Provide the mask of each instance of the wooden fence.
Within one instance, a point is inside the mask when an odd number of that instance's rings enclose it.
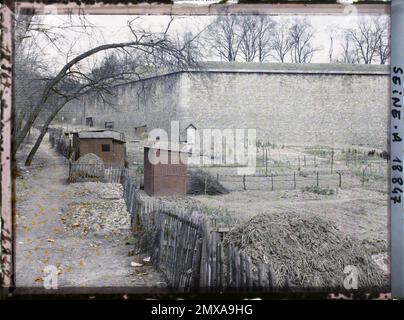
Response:
[[[73,151],[72,144],[71,140],[69,138],[65,137],[63,133],[63,129],[59,128],[51,128],[48,130],[49,134],[49,140],[52,147],[55,147],[59,154],[63,155],[66,158],[70,158],[71,155]]]
[[[121,183],[124,178],[128,176],[127,169],[123,166],[116,166],[101,164],[86,164],[73,162],[69,160],[69,182],[76,182],[95,181],[115,183]],[[65,137],[62,128],[49,128],[49,139],[51,146],[56,148],[59,153],[68,159],[70,158],[73,151],[71,139]]]
[[[154,200],[138,189],[134,179],[127,176],[123,183],[124,191],[124,198],[132,218],[132,225],[137,241],[138,249],[150,254],[151,262],[155,268],[163,273],[172,289],[182,292],[211,291],[242,291],[259,290],[268,291],[273,287],[274,283],[268,266],[260,262],[254,261],[231,245],[225,246],[222,240],[222,234],[215,228],[210,220],[201,216],[195,217],[190,210],[176,208]]]
[[[114,183],[121,183],[124,178],[128,175],[127,170],[124,166],[114,166],[102,164],[86,164],[76,163],[69,161],[69,182],[75,182],[96,181]]]

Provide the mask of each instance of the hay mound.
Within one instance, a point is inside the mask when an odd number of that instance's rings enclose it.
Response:
[[[75,163],[78,166],[74,166],[74,170],[71,174],[70,178],[69,178],[71,182],[80,181],[84,179],[92,178],[97,179],[104,177],[105,170],[103,160],[98,156],[92,153],[88,153],[80,157]]]
[[[95,154],[91,153],[87,153],[79,158],[76,162],[77,164],[81,164],[98,165],[103,165],[103,161],[100,157]]]
[[[188,175],[187,194],[196,195],[205,194],[205,182],[206,184],[206,194],[211,195],[215,195],[226,194],[230,192],[210,174],[202,170],[191,170]]]
[[[293,213],[286,213],[282,214],[260,214],[231,230],[224,239],[226,245],[231,243],[251,257],[252,261],[263,262],[271,269],[274,286],[280,288],[300,288],[304,287],[321,288],[343,288],[344,280],[347,275],[343,273],[345,267],[351,265],[356,267],[358,271],[358,289],[371,288],[386,288],[388,282],[382,271],[374,262],[369,252],[363,247],[359,241],[347,237],[338,230],[335,226],[319,217]]]

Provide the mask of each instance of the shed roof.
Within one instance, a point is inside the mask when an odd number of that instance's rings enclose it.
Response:
[[[190,128],[194,128],[196,131],[197,127],[191,122],[189,120],[188,122],[184,122],[180,123],[180,141],[186,141],[187,139],[188,129]]]
[[[96,130],[92,130],[90,131],[82,131],[78,133],[79,138],[82,139],[103,139],[108,138],[122,142],[126,142],[125,141],[123,137],[123,134],[119,132],[111,130],[102,130],[94,131]]]
[[[197,129],[195,125],[192,123],[188,123],[190,124],[186,125],[184,130],[188,129],[188,128],[192,127],[196,129]]]
[[[143,125],[135,126],[135,129],[140,128],[147,127],[147,125],[145,124]]]

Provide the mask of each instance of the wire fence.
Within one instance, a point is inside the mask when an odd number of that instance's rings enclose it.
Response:
[[[367,168],[355,170],[342,170],[331,174],[327,171],[301,171],[286,173],[273,173],[266,175],[259,175],[261,174],[251,175],[222,174],[216,173],[216,180],[232,191],[253,190],[263,190],[267,191],[286,190],[290,190],[314,186],[321,188],[347,188],[358,187],[367,188],[377,184],[377,181],[386,181],[387,177],[387,170],[372,172]]]
[[[279,167],[284,166],[294,168],[314,167],[329,168],[331,173],[337,167],[343,165],[347,167],[362,165],[366,165],[370,163],[377,165],[386,165],[389,160],[389,155],[386,151],[378,152],[375,150],[363,151],[353,148],[337,148],[307,148],[302,151],[296,151],[292,149],[292,154],[286,153],[282,149],[274,150],[263,148],[261,152],[258,148],[257,159],[257,165],[264,167],[272,166]]]

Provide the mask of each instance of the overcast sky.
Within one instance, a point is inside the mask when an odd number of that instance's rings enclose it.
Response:
[[[90,36],[67,29],[63,32],[64,43],[62,44],[61,51],[70,52],[70,57],[100,44],[127,41],[130,39],[130,33],[127,25],[128,21],[137,18],[136,22],[145,29],[149,29],[153,31],[163,31],[171,17],[162,15],[158,16],[146,15],[141,16],[125,15],[86,15],[86,18],[93,26]],[[328,63],[328,53],[330,45],[329,33],[331,29],[338,31],[346,27],[351,26],[358,22],[359,17],[354,15],[348,16],[304,16],[312,25],[316,31],[313,44],[320,49],[313,57],[312,62],[323,63]],[[170,28],[171,31],[181,33],[189,31],[196,33],[203,29],[213,21],[216,16],[175,16],[175,19]],[[44,53],[52,60],[52,67],[56,68],[62,66],[66,61],[66,57],[61,55],[55,48],[50,46],[46,48]],[[67,17],[62,15],[48,15],[44,17],[44,23],[52,25],[59,25],[66,21]],[[284,19],[292,19],[297,16],[273,16],[272,18],[275,22],[279,22]],[[334,47],[334,52],[338,52],[340,44],[335,42]],[[219,60],[213,55],[208,57],[208,60]]]

